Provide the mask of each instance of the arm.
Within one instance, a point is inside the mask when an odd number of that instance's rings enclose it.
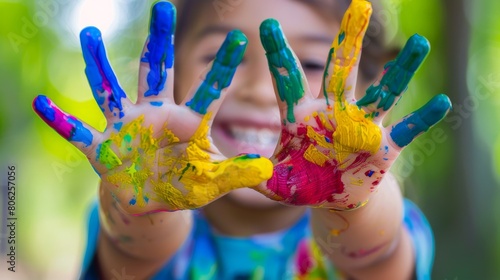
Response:
[[[261,183],[272,175],[272,162],[257,155],[241,155],[228,159],[222,155],[212,142],[210,131],[212,120],[224,98],[223,92],[229,85],[246,49],[247,39],[240,31],[229,32],[211,65],[181,103],[174,102],[173,78],[175,7],[170,3],[161,1],[153,5],[150,26],[150,33],[141,56],[137,103],[132,103],[120,86],[107,59],[101,34],[95,27],[86,27],[80,34],[82,50],[86,65],[85,71],[95,99],[107,120],[107,127],[102,133],[60,109],[46,96],[38,96],[33,103],[34,111],[53,129],[84,153],[101,179],[99,216],[102,224],[98,245],[97,258],[100,273],[109,280],[114,272],[121,273],[122,269],[139,278],[150,276],[169,260],[180,247],[191,229],[190,213],[182,211],[201,207],[213,201],[231,190]]]
[[[354,279],[412,279],[415,261],[410,236],[402,225],[403,208],[402,199],[397,182],[392,176],[385,176],[378,191],[372,195],[369,203],[358,209],[350,211],[333,211],[326,209],[312,209],[311,225],[314,237],[325,255],[334,263],[336,268]]]
[[[445,94],[437,95],[421,108],[386,128],[382,124],[385,116],[397,102],[406,89],[410,81],[430,50],[430,45],[424,37],[417,35],[412,36],[395,59],[385,65],[383,74],[368,89],[364,97],[357,101],[354,93],[362,44],[371,13],[371,4],[364,0],[353,0],[341,24],[339,34],[332,44],[324,72],[322,90],[318,97],[310,92],[299,64],[296,60],[278,24],[270,19],[261,25],[261,37],[274,81],[283,124],[280,142],[272,158],[275,164],[273,177],[263,186],[257,187],[263,194],[284,204],[308,206],[312,208],[312,227],[316,242],[335,265],[353,277],[372,279],[404,279],[410,277],[415,261],[409,236],[402,226],[402,197],[396,182],[386,175],[403,148],[443,118],[451,108],[451,102]],[[285,67],[287,71],[278,71]]]
[[[146,215],[134,216],[122,211],[105,187],[101,182],[99,213],[99,219],[101,224],[97,250],[97,257],[100,275],[104,279],[112,279],[116,272],[120,273],[124,267],[127,275],[131,275],[139,279],[145,279],[151,276],[167,263],[189,237],[192,226],[191,211],[161,212]]]

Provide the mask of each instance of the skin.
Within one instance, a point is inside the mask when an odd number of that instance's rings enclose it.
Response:
[[[97,249],[102,277],[110,278],[114,269],[127,267],[127,272],[141,279],[152,275],[174,254],[191,228],[191,214],[185,211],[161,212],[194,208],[204,205],[203,211],[213,226],[221,233],[234,236],[246,236],[284,229],[299,219],[307,207],[313,207],[311,226],[317,242],[332,239],[342,247],[339,251],[319,246],[338,268],[356,279],[410,278],[414,261],[409,236],[401,226],[402,199],[397,183],[386,172],[403,147],[442,118],[450,108],[448,98],[439,96],[423,108],[387,128],[380,126],[383,116],[399,98],[406,85],[397,84],[395,93],[377,95],[373,92],[356,106],[369,82],[356,79],[359,47],[366,25],[360,24],[370,16],[365,1],[354,1],[361,6],[352,11],[355,25],[321,17],[315,10],[297,1],[281,0],[271,1],[245,1],[220,22],[214,11],[209,9],[198,18],[176,48],[175,103],[173,92],[173,70],[170,59],[172,48],[168,41],[153,42],[170,36],[157,36],[158,32],[172,29],[173,24],[154,14],[163,12],[172,15],[164,2],[154,8],[150,39],[146,42],[141,61],[138,103],[131,104],[112,81],[117,79],[107,71],[99,71],[101,77],[87,74],[95,97],[108,120],[108,128],[102,134],[58,110],[42,96],[34,101],[34,109],[48,124],[85,153],[102,179],[100,191],[102,232]],[[322,171],[336,176],[330,185],[308,184],[302,179],[297,181],[297,195],[285,195],[292,187],[275,180],[284,164],[309,168],[312,175]],[[149,169],[145,178],[158,178],[175,170],[185,171],[198,164],[186,181],[181,173],[166,182],[183,195],[174,201],[158,199],[143,193],[155,194],[155,182],[136,183],[132,174]],[[342,142],[356,121],[367,123],[372,134],[381,136],[377,141]],[[269,137],[257,145],[249,145],[245,137],[236,137],[238,129],[257,132],[263,128],[273,135],[281,135],[281,142],[271,142]],[[253,177],[256,181],[243,181],[233,186],[217,183],[218,177],[208,172],[216,165],[227,166],[232,170],[222,173],[240,178]],[[247,46],[239,71],[233,72],[237,64],[224,63],[226,56],[240,57],[241,51],[224,48],[216,55],[220,45]],[[189,190],[199,173],[206,177],[201,181],[214,187],[211,195]],[[108,69],[102,55],[86,58],[87,68]],[[99,42],[91,29],[82,31],[82,46],[84,53],[88,52],[88,42]],[[134,149],[145,143],[128,131],[137,126],[141,134],[152,136],[146,149]],[[223,45],[227,33],[234,29],[240,30],[247,36]],[[138,169],[136,164],[150,163],[166,168],[150,169],[147,164]],[[274,175],[268,161],[254,153],[270,157],[274,165]],[[257,167],[256,174],[245,174],[249,165]],[[181,166],[156,164],[181,160]],[[154,18],[161,18],[165,28],[154,25]],[[313,148],[300,144],[303,139],[308,139]],[[312,199],[310,194],[319,191],[321,195]],[[384,83],[384,75],[373,87]],[[206,66],[213,56],[219,59]],[[157,46],[164,46],[154,53],[150,53]],[[253,153],[249,156],[236,156],[242,153]],[[264,20],[274,17],[278,22]],[[53,119],[51,110],[58,112]],[[281,66],[280,58],[287,62]],[[233,74],[232,84],[227,87]]]

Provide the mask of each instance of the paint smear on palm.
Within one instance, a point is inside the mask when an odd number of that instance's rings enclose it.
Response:
[[[188,142],[186,152],[179,154],[173,154],[172,146],[179,143],[179,139],[169,129],[164,129],[158,138],[151,127],[144,127],[144,120],[142,116],[126,125],[117,133],[113,133],[105,143],[112,143],[117,149],[117,155],[107,145],[102,144],[99,150],[98,160],[109,168],[111,168],[107,180],[122,189],[132,189],[135,197],[129,203],[141,207],[145,207],[150,199],[168,204],[169,210],[190,209],[200,207],[212,201],[223,194],[237,188],[256,185],[272,176],[272,164],[269,160],[256,155],[245,155],[236,157],[220,162],[213,162],[206,151],[211,147],[208,139],[210,112],[204,116],[196,132]],[[118,163],[117,159],[127,163],[125,167]],[[167,170],[157,176],[159,170]]]

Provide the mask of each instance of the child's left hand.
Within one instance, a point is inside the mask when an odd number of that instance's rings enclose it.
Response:
[[[366,90],[366,96],[356,101],[354,96],[359,57],[363,38],[371,13],[371,5],[365,1],[353,1],[342,22],[339,34],[332,45],[325,71],[322,91],[317,98],[310,92],[301,67],[287,42],[277,21],[267,19],[261,26],[261,39],[264,46],[273,77],[282,119],[282,132],[280,141],[272,159],[275,165],[273,177],[268,181],[266,186],[259,186],[258,190],[273,199],[289,205],[303,205],[341,210],[353,209],[364,205],[369,199],[404,147],[443,118],[452,107],[447,95],[438,95],[421,108],[394,124],[387,127],[382,127],[382,121],[387,112],[393,107],[407,87],[408,83],[430,50],[429,41],[418,35],[412,36],[395,60],[387,64],[381,78]]]

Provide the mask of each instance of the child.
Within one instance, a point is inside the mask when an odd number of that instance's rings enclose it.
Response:
[[[414,205],[402,199],[397,183],[387,171],[405,145],[444,117],[451,107],[447,96],[438,95],[422,108],[387,128],[380,126],[383,117],[397,101],[429,51],[428,41],[417,35],[411,38],[395,60],[387,64],[383,75],[364,92],[379,65],[374,62],[385,54],[377,48],[381,38],[373,37],[364,51],[368,54],[359,60],[362,41],[371,13],[371,5],[363,0],[353,0],[343,19],[334,13],[345,10],[343,0],[320,1],[262,0],[240,1],[234,10],[222,13],[217,1],[186,1],[181,3],[176,42],[175,77],[173,44],[176,12],[172,4],[160,1],[152,9],[150,34],[141,57],[138,101],[133,105],[118,84],[107,60],[99,31],[92,27],[82,30],[81,40],[87,75],[95,98],[108,121],[107,129],[101,133],[60,110],[45,96],[36,97],[33,107],[41,118],[84,153],[101,178],[99,209],[91,213],[88,245],[81,278],[188,279],[389,279],[429,278],[433,255],[432,235],[424,217]]]

